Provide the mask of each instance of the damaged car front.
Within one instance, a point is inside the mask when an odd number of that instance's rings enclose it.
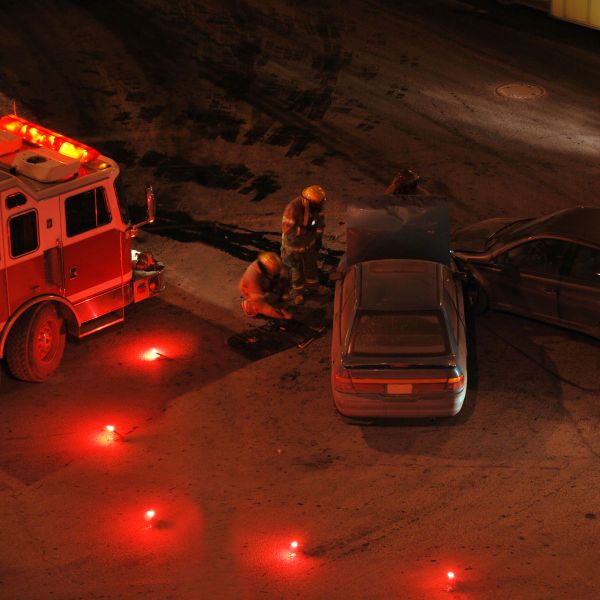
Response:
[[[491,308],[510,312],[582,332],[600,338],[600,207],[578,206],[533,219],[494,219],[481,222],[459,230],[453,236],[454,257],[471,278],[467,294],[469,303],[474,312],[481,313]]]

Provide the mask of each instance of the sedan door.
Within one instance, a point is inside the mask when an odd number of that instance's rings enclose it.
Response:
[[[559,272],[568,244],[560,240],[552,239],[537,239],[514,246],[497,257],[496,264],[500,267],[493,275],[491,303],[494,307],[545,321],[558,322],[558,304]]]
[[[564,274],[561,279],[558,298],[558,309],[560,321],[564,326],[578,330],[600,338],[600,250],[589,246],[579,245],[573,245],[573,256],[566,266]]]

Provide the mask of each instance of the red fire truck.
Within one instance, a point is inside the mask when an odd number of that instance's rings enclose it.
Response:
[[[154,220],[155,204],[152,187],[146,189],[148,215],[145,221],[132,225],[126,207],[117,195],[119,168],[114,161],[88,146],[15,115],[0,116],[0,289],[0,358],[5,358],[9,369],[15,377],[28,381],[44,381],[57,369],[62,358],[67,334],[80,338],[124,320],[124,306],[150,297],[163,289],[163,265],[154,261],[149,253],[139,253],[131,249],[131,241],[139,227]]]

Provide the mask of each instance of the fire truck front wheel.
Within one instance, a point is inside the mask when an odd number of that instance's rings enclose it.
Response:
[[[6,357],[9,370],[17,378],[25,381],[38,382],[44,381],[52,375],[60,364],[64,351],[66,339],[66,331],[64,319],[59,315],[54,304],[49,302],[36,305],[25,312],[14,325],[7,340]]]

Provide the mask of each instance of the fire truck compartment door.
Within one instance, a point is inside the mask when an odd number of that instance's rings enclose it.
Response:
[[[8,297],[8,293],[6,281],[6,248],[5,244],[6,236],[6,231],[4,228],[0,233],[0,330],[9,317]],[[0,204],[0,217],[2,213],[1,206],[1,201]],[[0,218],[0,223],[5,221]]]
[[[121,254],[121,233],[118,228],[118,220],[116,215],[111,215],[107,205],[99,206],[106,202],[105,192],[99,193],[95,198],[98,189],[104,189],[96,187],[74,195],[63,197],[61,202],[63,210],[63,273],[65,285],[65,295],[74,304],[94,297],[108,290],[123,285],[123,276]]]

